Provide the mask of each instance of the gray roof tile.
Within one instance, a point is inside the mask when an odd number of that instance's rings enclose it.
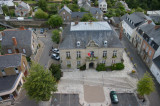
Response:
[[[153,60],[153,61],[158,68],[160,69],[160,56],[159,56],[154,59]]]

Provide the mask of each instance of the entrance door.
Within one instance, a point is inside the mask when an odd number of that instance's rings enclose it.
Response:
[[[17,49],[15,49],[16,53],[19,53],[19,50]]]
[[[94,68],[94,63],[92,61],[89,65],[89,68]]]

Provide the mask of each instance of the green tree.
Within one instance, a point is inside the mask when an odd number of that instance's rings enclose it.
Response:
[[[48,23],[50,26],[56,28],[54,27],[58,27],[61,26],[63,22],[62,18],[58,15],[53,15],[49,18]]]
[[[9,9],[7,5],[3,5],[2,8],[3,12],[5,15],[9,15]]]
[[[35,13],[35,17],[39,19],[47,19],[48,18],[48,14],[42,10],[40,9],[38,9]]]
[[[155,90],[155,88],[153,80],[151,76],[148,72],[146,72],[143,77],[142,79],[141,77],[141,81],[140,79],[137,85],[137,91],[140,96],[144,96],[146,93],[148,95]]]
[[[144,10],[140,7],[139,7],[134,11],[139,12],[144,12]]]
[[[49,14],[57,14],[58,12],[58,4],[54,4],[50,5],[48,10],[49,12]]]
[[[39,0],[38,2],[38,6],[44,11],[48,10],[47,9],[47,4],[46,0]]]
[[[86,22],[91,20],[92,21],[97,21],[97,19],[93,17],[91,13],[87,13],[86,15],[85,13],[81,20],[82,21]]]
[[[60,65],[52,64],[51,65],[49,69],[54,77],[55,79],[56,77],[56,81],[59,81],[61,77],[61,72]]]
[[[36,63],[32,63],[31,67],[29,72],[30,72],[29,76],[26,79],[26,81],[23,86],[25,89],[29,98],[36,100],[37,102],[40,101],[48,101],[52,95],[52,92],[56,92],[57,91],[57,87],[56,82],[53,76],[52,77],[52,73],[48,70],[45,70],[42,66]]]
[[[69,0],[62,0],[62,4],[69,4]]]
[[[80,8],[80,12],[87,12],[84,8]]]
[[[99,1],[95,0],[94,5],[95,6],[97,7],[98,6],[98,2]]]
[[[79,6],[76,4],[69,4],[68,6],[72,11],[73,12],[78,12],[79,10]]]
[[[59,30],[55,30],[57,29],[53,30],[52,35],[53,33],[52,37],[52,41],[57,43],[57,45],[60,41],[60,35]]]

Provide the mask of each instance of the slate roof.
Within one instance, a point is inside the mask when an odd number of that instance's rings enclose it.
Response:
[[[21,66],[21,61],[22,55],[20,52],[19,54],[15,54],[1,55],[0,58],[0,69],[8,68],[9,67],[14,67]]]
[[[82,8],[83,8],[87,11],[89,11],[91,7],[91,5],[87,2],[86,2],[82,4]]]
[[[1,44],[3,45],[1,46],[5,45],[3,46],[13,45],[12,37],[15,37],[17,41],[17,45],[23,46],[30,45],[31,45],[32,33],[30,30],[15,30],[11,31],[13,30],[9,30],[7,31],[3,31],[4,35],[3,37],[2,35],[2,39],[3,39]]]
[[[71,14],[72,12],[68,7],[64,5],[64,6],[59,12],[59,13],[63,10],[65,10],[69,13]]]
[[[14,6],[13,0],[0,0],[0,4],[10,6]]]
[[[113,17],[110,19],[114,20],[114,23],[119,24],[121,22],[121,18],[119,17]]]
[[[74,31],[76,30],[72,31],[70,29],[71,25],[69,25],[64,29],[63,34],[63,39],[59,47],[59,49],[77,49],[77,48],[81,49],[85,49],[89,42],[92,40],[100,46],[98,47],[104,48],[102,47],[107,48],[123,48],[122,44],[121,43],[116,35],[116,34],[111,28],[107,30],[101,29],[103,30],[84,30],[84,27],[82,30]],[[76,45],[77,41],[80,41],[81,42],[80,47],[77,47]],[[107,46],[104,46],[104,41],[107,41]],[[109,23],[105,22],[103,22],[107,24]]]
[[[0,86],[1,84],[0,89],[0,93],[6,91],[10,90],[14,85],[14,83],[15,83],[17,79],[19,74],[15,75],[13,75],[5,77],[0,77]]]
[[[30,6],[26,3],[21,1],[22,2],[19,2],[18,8],[19,6],[24,8],[30,10]]]
[[[153,60],[153,61],[158,68],[160,69],[160,56],[159,56],[154,59]]]
[[[82,18],[84,14],[88,13],[86,12],[72,12],[71,17],[74,18],[78,18],[76,17]]]
[[[160,22],[160,15],[150,15],[149,17],[156,23]]]
[[[160,47],[160,28],[156,29],[155,30],[155,25],[153,24],[144,24],[146,25],[142,25],[140,28],[141,30],[151,38],[153,38],[154,42],[156,42],[156,45],[157,43]]]
[[[98,11],[98,14],[103,14],[103,13],[99,8],[91,7],[90,9],[90,13],[93,14],[97,14]]]
[[[127,13],[126,19],[124,19],[125,22],[133,29],[141,25],[145,22],[145,20],[149,19],[149,17],[147,17],[144,13],[140,12],[137,12],[133,13],[129,15]],[[128,17],[134,24],[134,25],[128,20],[127,19]]]
[[[98,3],[100,3],[104,1],[105,2],[107,1],[104,0],[98,0]]]

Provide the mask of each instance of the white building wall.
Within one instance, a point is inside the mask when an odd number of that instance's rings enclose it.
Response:
[[[152,73],[155,77],[159,84],[160,84],[160,69],[153,63],[150,69]]]

